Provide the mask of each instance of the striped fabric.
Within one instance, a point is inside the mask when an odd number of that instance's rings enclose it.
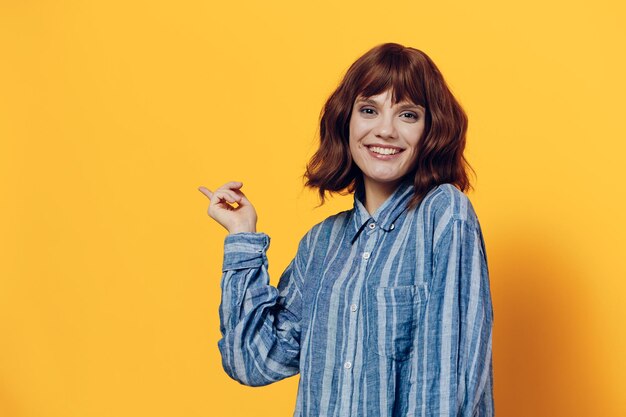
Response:
[[[239,233],[226,235],[221,283],[220,326],[223,337],[218,342],[224,369],[229,376],[245,385],[260,386],[300,373],[294,417],[370,417],[443,416],[483,417],[494,415],[492,355],[493,314],[485,246],[477,216],[467,196],[449,183],[434,187],[416,209],[408,210],[407,203],[413,191],[413,184],[407,180],[371,215],[365,209],[362,189],[355,192],[353,208],[331,216],[311,228],[300,241],[296,255],[281,276],[277,288],[269,285],[267,252],[271,238],[263,233]]]

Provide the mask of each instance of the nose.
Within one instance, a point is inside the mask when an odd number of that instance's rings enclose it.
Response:
[[[378,118],[378,122],[375,128],[374,132],[377,137],[386,139],[395,138],[397,135],[396,129],[394,124],[393,115],[389,114],[383,114]]]

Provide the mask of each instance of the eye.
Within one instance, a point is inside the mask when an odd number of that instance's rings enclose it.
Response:
[[[360,109],[361,114],[362,113],[368,114],[372,114],[374,113],[374,109],[368,107],[364,107]]]
[[[414,113],[410,112],[406,112],[402,114],[410,117],[408,118],[418,119],[418,116]]]

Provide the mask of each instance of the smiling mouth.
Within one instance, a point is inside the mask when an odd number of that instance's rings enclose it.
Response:
[[[404,149],[390,148],[386,148],[375,146],[367,146],[368,149],[372,152],[381,155],[394,155],[404,151]]]

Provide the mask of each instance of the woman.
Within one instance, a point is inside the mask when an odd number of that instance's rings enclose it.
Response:
[[[354,192],[354,208],[333,215],[312,227],[300,241],[296,255],[281,276],[277,288],[269,285],[266,254],[270,237],[256,230],[256,212],[242,191],[242,182],[229,182],[213,192],[201,186],[200,190],[210,198],[209,215],[230,231],[225,240],[220,313],[222,338],[218,343],[226,373],[244,385],[261,386],[300,373],[295,416],[493,416],[492,328],[493,318],[486,253],[478,217],[464,191],[470,187],[463,155],[468,120],[432,60],[419,50],[392,43],[375,46],[353,64],[321,112],[320,147],[306,168],[307,186],[318,189],[323,205],[325,192]]]

